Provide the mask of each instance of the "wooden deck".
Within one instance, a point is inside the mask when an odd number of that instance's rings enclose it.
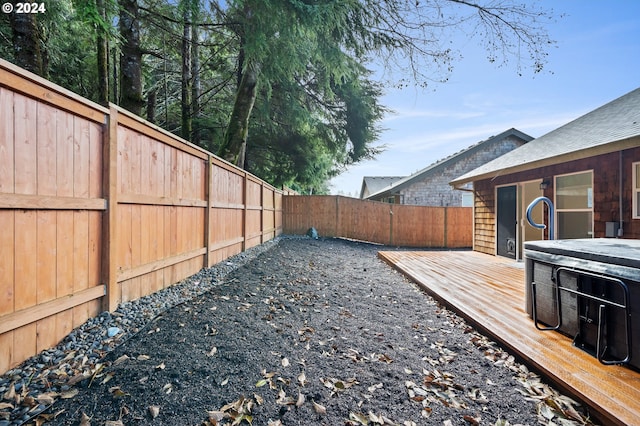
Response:
[[[558,388],[580,400],[591,409],[592,415],[605,424],[624,425],[640,425],[640,373],[628,368],[619,366],[605,366],[599,363],[596,358],[573,346],[571,339],[555,331],[538,331],[525,311],[524,286],[524,265],[508,259],[469,251],[433,251],[415,252],[401,251],[395,252],[380,252],[378,256],[412,279],[434,297],[462,316],[477,328],[519,356],[532,368],[544,376]]]

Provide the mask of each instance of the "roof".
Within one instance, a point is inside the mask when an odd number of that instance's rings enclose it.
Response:
[[[360,195],[360,198],[363,198],[365,187],[368,189],[370,194],[377,192],[383,189],[392,185],[396,182],[404,178],[404,176],[366,176],[363,178],[363,182]]]
[[[574,120],[563,126],[544,135],[477,168],[450,182],[454,186],[458,187],[470,182],[494,177],[500,175],[522,171],[612,152],[638,146],[638,140],[631,140],[640,136],[640,87],[621,97],[610,102]]]
[[[437,173],[444,168],[478,151],[494,142],[500,141],[508,137],[514,136],[526,142],[532,140],[532,137],[514,128],[512,128],[497,135],[472,145],[443,159],[437,161],[417,172],[396,182],[391,186],[370,194],[366,199],[376,198],[392,194],[409,186],[416,182],[424,179],[430,175]]]

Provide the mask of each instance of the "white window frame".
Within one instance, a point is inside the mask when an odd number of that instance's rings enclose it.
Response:
[[[638,205],[638,199],[640,192],[640,186],[636,186],[637,178],[637,170],[639,165],[640,167],[640,162],[633,162],[632,165],[632,204],[633,206],[632,219],[640,219],[640,205]]]
[[[474,193],[472,192],[463,192],[461,196],[461,207],[473,207],[474,205]]]
[[[595,204],[593,187],[594,188],[594,169],[589,169],[576,172],[554,175],[554,196],[555,216],[554,220],[555,224],[554,234],[555,232],[554,238],[557,239],[559,234],[559,214],[567,212],[591,212],[591,237],[594,238],[594,204]],[[574,175],[584,174],[586,173],[591,173],[591,188],[592,192],[591,195],[592,199],[590,208],[578,209],[558,209],[557,190],[557,179],[560,177],[564,177]]]

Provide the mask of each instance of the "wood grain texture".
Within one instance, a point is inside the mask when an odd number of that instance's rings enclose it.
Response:
[[[434,247],[467,248],[472,246],[473,214],[472,209],[463,207],[436,207],[400,205],[336,196],[283,196],[283,232],[298,235],[306,233],[309,228],[314,227],[321,236],[346,238],[382,244],[412,247]]]
[[[270,239],[282,232],[282,193],[254,176],[113,105],[105,109],[0,59],[0,266],[0,324],[12,326],[0,333],[0,371],[5,370],[55,343],[102,309],[115,310],[120,302],[132,300],[173,284],[242,250]],[[107,288],[107,298],[94,293],[96,288]],[[88,293],[96,297],[79,298],[75,295]]]
[[[479,329],[518,355],[562,390],[571,394],[589,406],[605,424],[627,425],[636,424],[640,416],[640,372],[621,366],[606,366],[598,362],[596,358],[573,346],[570,338],[556,332],[537,330],[525,311],[524,290],[525,286],[523,265],[509,259],[469,251],[445,252],[395,252],[379,252],[379,257],[395,267],[417,283],[430,294],[447,305]]]

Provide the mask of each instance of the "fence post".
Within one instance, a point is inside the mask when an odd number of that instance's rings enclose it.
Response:
[[[243,202],[243,208],[242,231],[243,239],[242,246],[242,252],[246,251],[247,241],[247,217],[248,213],[247,204],[248,175],[247,172],[244,172],[243,183],[243,194],[242,198]]]
[[[103,217],[103,229],[102,248],[103,252],[102,267],[102,278],[106,288],[106,294],[103,300],[102,309],[106,311],[113,311],[117,309],[119,296],[117,277],[117,262],[118,234],[117,230],[118,200],[118,177],[117,173],[118,155],[118,110],[110,103],[109,110],[104,129],[103,162],[103,192],[107,202],[107,210]]]
[[[393,221],[394,215],[393,208],[393,204],[390,204],[389,217],[389,222],[390,220],[389,227],[389,245],[392,246],[393,244]]]
[[[276,192],[277,192],[276,188],[274,188],[270,191],[272,191],[272,196],[273,216],[273,231],[274,235],[273,238],[275,239],[279,234],[278,235],[277,224],[277,217],[276,204],[277,196]]]
[[[260,203],[261,207],[260,220],[260,244],[264,243],[265,239],[265,224],[264,217],[265,213],[264,196],[264,192],[265,186],[264,181],[261,182],[260,193]]]
[[[212,154],[208,154],[207,161],[206,180],[207,178],[206,195],[207,203],[205,217],[205,226],[204,235],[206,251],[204,259],[205,267],[207,268],[211,267],[210,247],[211,243],[211,237],[210,233],[212,228],[211,223],[212,208],[213,188],[213,177],[212,168],[213,170]]]

